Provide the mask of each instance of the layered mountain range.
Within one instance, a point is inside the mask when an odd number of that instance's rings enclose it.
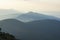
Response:
[[[49,19],[56,20],[60,21],[60,18],[58,18],[54,16],[47,15],[40,13],[33,12],[21,13],[18,12],[14,13],[14,12],[11,14],[8,13],[7,15],[0,15],[0,20],[9,19],[15,19],[19,20],[23,22],[27,22],[39,20]]]
[[[7,16],[7,15],[4,17],[1,18],[5,18],[5,19],[0,20],[0,27],[2,28],[2,32],[4,32],[9,33],[15,35],[15,36],[17,39],[26,40],[60,40],[60,18],[59,18],[52,16],[42,14],[33,12],[29,12],[24,14],[20,13],[22,14],[16,14],[18,13],[14,14],[11,14]]]
[[[12,34],[16,36],[16,38],[23,40],[51,40],[49,39],[54,40],[60,40],[60,21],[55,20],[51,20],[45,19],[47,20],[41,20],[29,22],[24,23],[15,19],[8,19],[0,21],[0,27],[1,27],[3,32],[6,32]]]

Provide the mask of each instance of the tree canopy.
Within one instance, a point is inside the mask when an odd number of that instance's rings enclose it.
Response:
[[[0,32],[0,40],[16,40],[15,36],[12,35],[8,33],[2,32]],[[1,31],[1,27],[0,30]]]

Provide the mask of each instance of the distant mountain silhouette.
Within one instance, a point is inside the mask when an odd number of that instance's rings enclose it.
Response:
[[[41,20],[33,21],[24,23],[15,19],[8,19],[0,21],[0,26],[2,29],[2,31],[7,32],[8,32],[14,35],[18,38],[22,40],[60,40],[60,21],[54,20],[47,20],[49,19]]]
[[[59,18],[52,16],[46,15],[39,13],[33,12],[29,12],[25,14],[22,14],[16,17],[18,18],[15,18],[23,22],[26,22],[38,20],[42,20],[49,19],[60,20]]]
[[[22,13],[20,13],[20,12],[13,9],[0,9],[0,20],[9,19],[10,18],[14,18]]]
[[[41,13],[33,12],[21,13],[15,10],[11,9],[7,10],[9,9],[0,9],[0,14],[1,12],[0,19],[1,20],[7,19],[11,19],[11,18],[19,20],[23,22],[27,22],[39,20],[51,19],[58,20],[60,21],[60,19],[56,17],[48,15],[43,14]]]

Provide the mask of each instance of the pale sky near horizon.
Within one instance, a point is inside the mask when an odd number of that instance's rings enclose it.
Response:
[[[21,12],[28,11],[32,11],[41,12],[45,12],[42,14],[46,14],[58,17],[60,18],[60,0],[0,0],[0,9],[2,9],[4,10],[9,9],[11,9],[16,10]],[[9,12],[9,11],[5,13],[4,11],[2,14],[1,10],[0,11],[0,19],[8,17],[6,16],[7,17],[3,16],[7,14],[13,14]],[[15,12],[14,11],[14,13],[15,13]],[[46,12],[48,13],[45,13]],[[49,12],[50,12],[50,13],[49,14]],[[12,16],[11,15],[11,17],[12,17]],[[14,17],[15,17],[15,16],[14,15]]]
[[[0,0],[0,9],[14,9],[20,11],[40,11],[53,12],[60,12],[60,0]]]

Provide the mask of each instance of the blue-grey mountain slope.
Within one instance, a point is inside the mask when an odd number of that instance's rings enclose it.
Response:
[[[9,19],[11,18],[19,20],[23,22],[28,22],[38,20],[50,19],[59,20],[60,22],[60,19],[56,17],[48,15],[43,14],[43,13],[31,12],[26,12],[28,13],[20,12],[12,9],[6,10],[8,9],[4,10],[6,9],[0,9],[0,20]]]
[[[29,13],[22,14],[16,17],[16,19],[17,19],[23,22],[27,22],[31,21],[40,20],[49,19],[60,20],[59,18],[53,16],[47,15],[45,15],[41,13],[31,12],[27,12]]]
[[[14,35],[17,37],[21,36],[19,34],[24,32],[25,31],[22,26],[24,25],[24,23],[19,21],[15,19],[7,19],[0,21],[0,27],[2,28],[2,32],[6,32]]]
[[[28,39],[25,40],[60,40],[59,36],[60,38],[60,21],[54,20],[39,20],[37,21],[28,22],[26,25],[26,27],[25,27],[28,32],[28,33],[27,37],[24,37]],[[23,39],[24,39],[25,38],[23,38]]]
[[[15,19],[6,19],[1,21],[0,22],[0,26],[2,29],[2,31],[10,33],[14,35],[19,39],[24,40],[60,40],[60,21],[54,20],[50,20],[48,19],[44,20],[40,20],[28,22],[24,23]]]

